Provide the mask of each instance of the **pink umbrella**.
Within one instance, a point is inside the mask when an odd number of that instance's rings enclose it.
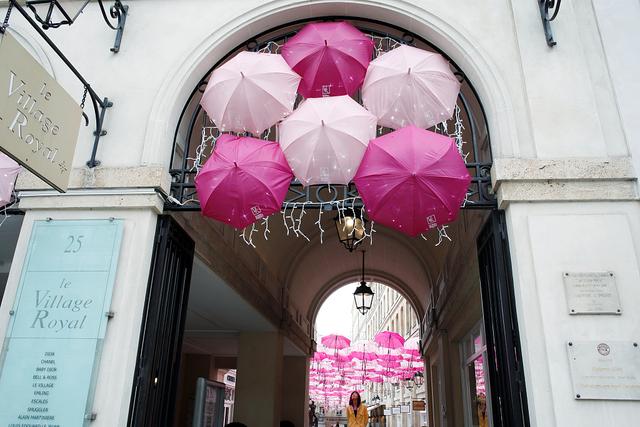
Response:
[[[420,356],[419,344],[420,346],[420,341],[418,337],[412,337],[405,341],[404,348],[403,352],[408,355],[413,356]]]
[[[304,186],[319,184],[348,184],[355,174],[370,140],[374,138],[376,133],[376,120],[374,116],[348,96],[309,99],[303,102],[298,109],[279,125],[279,142],[290,166],[294,174]]]
[[[410,126],[377,138],[370,143],[354,180],[359,193],[362,198],[369,216],[372,220],[400,231],[411,236],[415,236],[428,230],[455,220],[465,196],[471,178],[453,140],[443,135]]]
[[[276,54],[249,52],[241,52],[232,59],[213,71],[201,100],[201,104],[208,115],[221,131],[250,132],[256,135],[269,128],[292,112],[296,96],[296,91],[301,77],[293,72],[281,56]]]
[[[306,98],[329,96],[350,95],[356,92],[362,83],[373,52],[373,42],[353,26],[345,22],[309,23],[284,44],[281,50],[281,54],[294,71],[303,77],[299,89],[299,93]]]
[[[377,116],[379,125],[395,129],[410,125],[427,128],[452,117],[460,87],[460,83],[452,72],[448,63],[441,55],[406,45],[404,45],[381,55],[370,63],[362,91],[362,97],[364,106]]]
[[[243,228],[280,210],[293,176],[278,144],[271,142],[248,137],[239,137],[226,134],[218,138],[215,149],[210,158],[195,178],[196,189],[200,200],[203,215],[213,218],[231,225],[236,228]]]
[[[321,343],[326,347],[336,349],[342,349],[350,346],[350,340],[342,335],[331,334],[321,338]]]
[[[0,151],[0,207],[4,206],[10,202],[12,197],[14,187],[17,175],[20,173],[21,169],[20,165]]]
[[[403,347],[405,341],[403,337],[399,334],[391,331],[383,331],[376,334],[375,338],[375,342],[381,347],[388,349],[395,349]]]

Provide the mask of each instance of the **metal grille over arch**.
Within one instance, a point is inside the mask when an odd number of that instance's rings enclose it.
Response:
[[[301,20],[271,29],[238,46],[223,57],[206,73],[193,90],[182,111],[175,131],[170,166],[170,173],[172,178],[171,193],[164,209],[198,211],[200,207],[194,181],[199,166],[206,161],[220,132],[201,107],[200,101],[212,71],[239,52],[244,50],[277,53],[283,44],[308,22],[346,20],[350,22],[375,42],[374,57],[390,50],[402,44],[406,44],[441,54],[448,59],[462,85],[453,119],[436,126],[430,130],[452,136],[456,135],[459,142],[462,146],[466,165],[472,179],[464,209],[495,208],[496,202],[491,186],[490,170],[492,165],[490,141],[485,114],[476,91],[467,79],[463,71],[439,48],[418,35],[410,33],[400,28],[378,21],[346,16]],[[326,208],[326,203],[338,200],[351,199],[357,208],[361,203],[355,185],[314,185],[305,187],[294,178],[284,203],[306,203],[307,208]],[[276,127],[264,131],[263,139],[276,140]],[[378,127],[378,135],[386,133],[391,129]],[[359,91],[354,98],[360,102]]]

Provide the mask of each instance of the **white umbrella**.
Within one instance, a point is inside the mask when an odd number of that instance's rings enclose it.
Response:
[[[240,53],[217,69],[213,71],[201,100],[201,104],[208,115],[221,131],[250,132],[257,136],[292,112],[297,93],[297,89],[301,78],[294,72],[280,55],[276,54],[249,52]]]
[[[363,105],[377,117],[379,125],[395,129],[411,125],[425,129],[450,118],[453,114],[461,84],[452,72],[447,61],[439,54],[404,45],[380,55],[369,64],[362,91]]]
[[[376,134],[376,118],[351,98],[347,96],[311,98],[303,102],[298,109],[279,125],[279,141],[286,158],[296,177],[304,186],[320,184],[348,184],[355,174],[369,142]]]
[[[0,207],[4,206],[10,202],[16,179],[17,176],[21,170],[20,165],[0,151]]]

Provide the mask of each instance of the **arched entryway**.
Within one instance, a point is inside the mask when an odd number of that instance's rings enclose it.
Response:
[[[310,20],[348,20],[388,49],[395,43],[408,43],[441,53],[450,59],[463,86],[458,105],[460,122],[465,124],[459,135],[461,143],[467,143],[467,166],[473,178],[470,196],[459,219],[442,232],[412,240],[384,228],[378,229],[369,251],[371,263],[369,276],[396,284],[398,290],[411,301],[419,318],[425,358],[437,361],[427,373],[433,392],[431,418],[434,425],[456,425],[462,418],[446,417],[441,409],[443,401],[457,401],[451,389],[436,389],[434,384],[442,383],[452,343],[460,340],[462,329],[451,337],[441,327],[444,318],[464,306],[451,299],[463,287],[475,310],[466,322],[483,322],[492,326],[487,328],[495,357],[508,357],[517,338],[497,325],[508,313],[514,319],[513,309],[498,295],[490,294],[488,280],[493,280],[499,289],[508,289],[510,273],[504,250],[505,238],[490,187],[491,150],[497,147],[503,152],[509,152],[508,144],[503,144],[510,125],[508,117],[499,119],[495,111],[503,108],[500,84],[473,45],[449,25],[434,18],[432,22],[426,20],[424,11],[411,15],[409,4],[405,9],[361,4],[352,6],[358,14],[338,13],[340,4],[323,3],[323,10],[308,17],[309,9],[302,6],[292,6],[282,10],[260,11],[258,15],[245,17],[245,26],[224,29],[212,36],[193,58],[183,64],[180,78],[168,81],[152,115],[152,122],[165,121],[178,124],[171,136],[173,144],[169,160],[165,150],[156,150],[168,134],[165,127],[150,126],[144,156],[150,161],[169,163],[173,181],[165,209],[173,219],[169,228],[183,228],[187,238],[195,241],[195,254],[204,270],[242,300],[247,309],[255,314],[256,324],[234,324],[224,330],[225,319],[210,318],[207,328],[189,327],[199,323],[189,314],[191,300],[172,308],[183,313],[176,330],[177,344],[184,330],[186,342],[192,345],[198,333],[214,350],[223,339],[234,341],[239,389],[252,387],[239,365],[256,366],[257,360],[250,357],[240,363],[242,352],[256,352],[255,342],[274,351],[272,360],[277,366],[272,376],[259,383],[263,391],[245,394],[245,402],[252,402],[267,389],[270,396],[261,396],[267,419],[277,420],[285,410],[281,399],[287,400],[279,379],[289,367],[299,375],[307,369],[300,363],[313,352],[313,320],[325,296],[337,286],[357,277],[359,262],[341,249],[335,236],[326,231],[333,225],[331,215],[322,216],[323,209],[334,201],[322,187],[310,192],[293,182],[285,208],[316,207],[317,219],[290,230],[286,218],[259,232],[270,238],[261,241],[249,230],[249,236],[203,218],[200,214],[193,183],[196,170],[193,163],[200,161],[211,138],[217,135],[213,125],[197,105],[210,71],[240,50],[272,49]],[[511,371],[492,371],[492,383],[517,401],[506,406],[501,399],[494,399],[496,413],[505,413],[506,424],[496,421],[494,425],[526,425],[525,388],[512,389],[521,380],[518,365]],[[182,348],[175,346],[173,364],[160,361],[169,376],[177,372]],[[347,198],[355,191],[351,185],[330,189]],[[169,406],[175,397],[175,388],[159,392]],[[489,141],[489,130],[495,131],[501,143],[496,145]],[[132,417],[146,408],[133,403]],[[158,240],[168,239],[171,233],[158,233]],[[149,360],[141,348],[141,366]],[[250,413],[250,403],[237,411]],[[212,354],[213,363],[225,356]],[[478,237],[485,239],[480,247],[475,244]],[[148,370],[148,381],[153,381],[153,370]],[[456,243],[448,244],[449,234],[454,237]],[[442,127],[437,131],[448,134],[449,130]],[[304,402],[304,378],[302,373],[302,394]],[[238,390],[238,405],[244,394]],[[456,282],[465,285],[454,289]],[[173,382],[184,381],[184,375]]]

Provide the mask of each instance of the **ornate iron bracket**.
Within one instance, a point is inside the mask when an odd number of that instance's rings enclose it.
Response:
[[[71,16],[69,12],[65,10],[58,0],[30,0],[25,4],[34,14],[35,19],[39,22],[44,30],[51,28],[58,28],[64,25],[72,25],[77,17],[88,4],[88,0],[86,0],[79,10],[78,15]],[[119,51],[128,12],[129,6],[122,4],[120,0],[115,0],[113,5],[109,9],[108,15],[102,0],[98,0],[102,15],[107,26],[116,32],[116,37],[114,47],[109,50],[115,53]],[[48,5],[47,13],[40,15],[36,6]],[[65,17],[57,22],[52,22],[52,16],[55,10],[58,15]],[[112,24],[110,19],[117,19],[117,24]]]
[[[106,109],[112,107],[113,103],[106,98],[102,98],[94,91],[92,87],[54,43],[46,34],[38,24],[19,3],[18,0],[9,0],[9,5],[5,19],[0,28],[0,33],[4,33],[7,26],[12,9],[15,8],[39,34],[84,86],[85,92],[81,105],[84,106],[85,96],[89,94],[94,111],[96,126],[94,133],[95,138],[90,160],[86,163],[89,168],[93,168],[101,163],[96,159],[96,155],[100,137],[106,135],[107,131],[103,127]],[[88,116],[83,112],[86,125],[89,124]]]
[[[554,47],[557,43],[554,39],[553,34],[550,23],[552,21],[556,18],[560,10],[561,0],[538,0],[539,9],[547,43],[548,47]],[[550,17],[548,12],[553,11],[552,15]]]
[[[109,8],[109,16],[113,19],[117,19],[117,25],[113,25],[108,17],[102,0],[98,0],[103,17],[107,25],[112,29],[116,31],[116,36],[114,46],[110,50],[115,53],[119,52],[120,47],[128,12],[130,6],[126,5],[123,5],[120,0],[115,0],[115,4]]]

